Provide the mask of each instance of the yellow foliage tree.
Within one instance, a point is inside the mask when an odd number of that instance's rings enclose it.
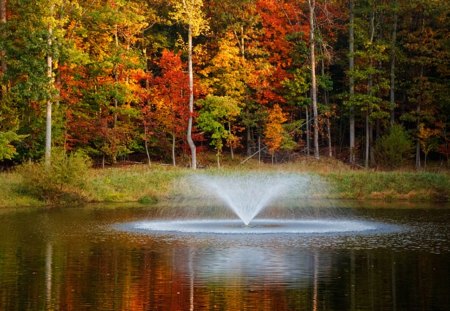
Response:
[[[426,128],[424,124],[425,123],[420,123],[419,126],[419,131],[417,135],[418,137],[419,143],[423,152],[425,156],[424,161],[424,165],[426,168],[427,162],[428,154],[433,150],[437,148],[438,144],[437,138],[440,133],[440,129],[436,129]]]
[[[269,110],[266,126],[264,133],[265,139],[264,139],[269,151],[273,157],[274,153],[281,148],[284,135],[284,130],[282,124],[287,121],[286,115],[283,112],[281,108],[278,104],[275,104],[273,108]]]

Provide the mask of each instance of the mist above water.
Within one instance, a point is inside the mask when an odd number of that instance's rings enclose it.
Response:
[[[192,177],[193,184],[202,192],[206,195],[214,195],[223,202],[247,225],[266,207],[276,200],[288,197],[293,194],[304,194],[308,192],[311,180],[310,176],[306,175],[282,174],[267,173],[263,174],[253,173],[242,174],[220,175],[196,175]]]
[[[243,234],[250,235],[262,234],[287,235],[353,235],[372,234],[376,232],[391,232],[398,229],[384,224],[375,222],[336,215],[333,201],[329,199],[329,187],[319,176],[312,174],[279,173],[267,172],[214,172],[205,174],[198,173],[179,180],[173,185],[176,192],[175,200],[182,200],[164,209],[165,216],[159,215],[159,219],[140,221],[120,225],[120,230],[129,230],[142,233],[200,234],[229,235]],[[167,214],[167,210],[174,213]]]

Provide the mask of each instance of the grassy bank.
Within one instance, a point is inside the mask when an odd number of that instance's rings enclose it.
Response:
[[[329,183],[333,185],[334,191],[338,198],[351,199],[367,199],[388,200],[431,201],[449,201],[450,197],[450,175],[441,173],[417,172],[385,172],[347,171],[349,172],[331,173],[323,176]]]
[[[338,161],[325,160],[321,161],[302,160],[294,163],[274,165],[251,162],[241,165],[234,163],[225,164],[221,172],[246,171],[271,172],[278,171],[296,173],[313,173],[322,177],[330,186],[330,192],[324,195],[342,199],[356,199],[426,201],[450,201],[450,174],[444,173],[396,171],[390,172],[379,172],[359,170],[353,170]],[[139,202],[143,204],[148,204],[167,199],[177,191],[174,181],[193,173],[188,169],[156,164],[150,167],[143,165],[102,169],[89,169],[85,188],[77,190],[77,197],[82,199],[77,203],[96,202]],[[47,203],[41,201],[28,194],[22,187],[22,178],[18,173],[10,172],[8,173],[0,173],[0,207],[43,206]],[[205,169],[200,172],[215,172],[215,169]]]

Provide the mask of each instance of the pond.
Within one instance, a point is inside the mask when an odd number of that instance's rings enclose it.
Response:
[[[363,203],[336,202],[332,204],[335,208],[316,208],[308,210],[293,207],[280,211],[281,207],[269,207],[254,219],[278,219],[270,227],[279,227],[280,219],[298,220],[307,219],[342,219],[382,225],[366,232],[349,231],[338,233],[241,232],[235,233],[160,231],[132,227],[137,223],[176,219],[183,221],[186,211],[191,211],[195,203],[183,202],[184,208],[161,204],[153,207],[133,206],[96,206],[73,208],[0,210],[0,310],[278,310],[449,310],[450,303],[450,207],[442,205],[426,206],[402,206],[393,203],[382,206],[369,206]],[[231,214],[216,211],[198,214],[200,219],[208,219],[211,213],[217,213],[220,220],[236,218]]]

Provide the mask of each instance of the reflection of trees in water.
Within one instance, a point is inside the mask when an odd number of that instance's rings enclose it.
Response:
[[[242,238],[238,244],[226,238],[211,241],[207,239],[158,237],[103,232],[94,230],[84,232],[78,225],[67,225],[67,214],[53,215],[53,221],[34,213],[22,216],[22,222],[11,218],[0,222],[0,310],[221,310],[312,310],[316,309],[349,310],[372,309],[376,310],[445,309],[449,304],[448,292],[450,285],[448,278],[450,253],[443,248],[440,254],[423,251],[406,250],[400,247],[396,252],[391,246],[384,248],[357,248],[359,239],[373,239],[377,237],[354,237],[352,243],[316,245],[310,243],[303,247],[297,247],[302,243],[272,243],[269,237],[260,243],[248,243]],[[84,216],[71,215],[83,224]],[[372,244],[360,242],[366,246]]]

